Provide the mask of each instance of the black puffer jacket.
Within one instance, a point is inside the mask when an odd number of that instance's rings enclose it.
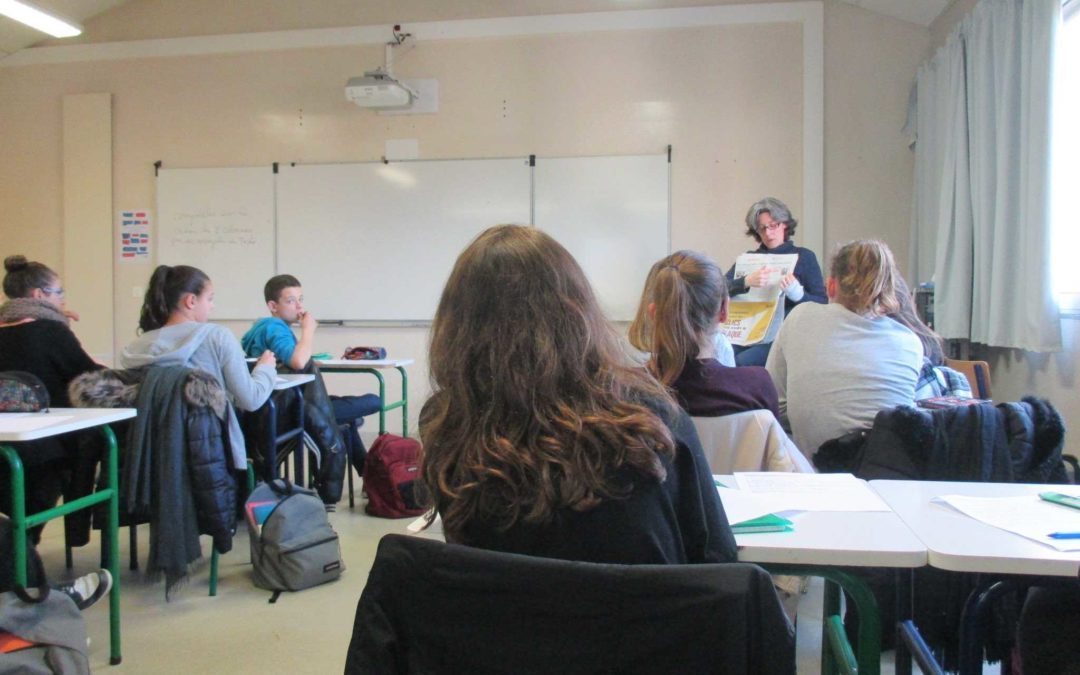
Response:
[[[1062,463],[1065,428],[1060,415],[1049,401],[1029,396],[1021,401],[991,405],[959,406],[947,409],[923,410],[904,406],[879,412],[870,431],[857,432],[822,445],[814,460],[818,469],[824,471],[849,471],[863,479],[930,480],[1059,483],[1068,482]]]
[[[183,434],[192,495],[195,504],[198,532],[212,536],[215,549],[224,554],[231,550],[236,524],[236,499],[237,483],[230,458],[227,418],[228,399],[224,391],[212,376],[199,370],[188,370],[182,389],[185,408]],[[139,388],[146,374],[145,368],[124,370],[103,370],[85,374],[72,382],[69,389],[72,404],[77,407],[137,407]],[[128,491],[122,486],[121,494]]]

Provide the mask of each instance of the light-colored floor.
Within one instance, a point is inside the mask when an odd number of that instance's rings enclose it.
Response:
[[[108,603],[104,600],[86,611],[92,670],[103,674],[142,673],[341,673],[357,604],[379,541],[385,533],[403,533],[409,520],[385,520],[364,515],[357,490],[358,504],[351,512],[345,499],[329,519],[340,535],[346,571],[339,581],[297,593],[283,593],[276,604],[269,604],[270,593],[254,587],[251,581],[247,535],[242,526],[231,552],[221,558],[218,597],[208,597],[208,564],[166,604],[163,583],[147,584],[138,573],[126,570],[128,553],[126,528],[121,531],[123,664],[109,667]],[[821,608],[821,579],[815,579],[800,603],[797,630],[798,675],[815,675],[820,672]],[[47,525],[40,548],[51,581],[68,578],[64,567],[62,523],[55,521]],[[92,545],[75,550],[75,576],[98,568],[99,548],[96,534]],[[140,528],[141,561],[145,561],[148,528]],[[891,654],[884,654],[883,674],[893,673]],[[203,537],[204,553],[209,549],[209,538]],[[997,667],[984,672],[997,673]]]

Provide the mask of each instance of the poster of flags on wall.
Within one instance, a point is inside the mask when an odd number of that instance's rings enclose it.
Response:
[[[150,255],[150,216],[149,211],[144,210],[120,211],[120,259],[125,262],[136,261],[149,261]]]

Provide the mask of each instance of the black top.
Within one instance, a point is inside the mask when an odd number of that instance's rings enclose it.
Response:
[[[718,417],[752,410],[767,409],[779,420],[778,393],[772,380],[765,368],[757,366],[731,367],[720,364],[715,358],[690,360],[672,386],[680,405],[693,417]]]
[[[71,407],[66,388],[71,380],[83,373],[102,368],[84,351],[74,333],[59,321],[39,320],[32,321],[0,328],[0,371],[15,370],[29,372],[42,380],[50,396],[50,405],[54,407]]]
[[[590,562],[636,564],[669,564],[727,562],[736,560],[736,545],[695,430],[685,412],[678,410],[675,419],[666,421],[676,441],[675,457],[661,457],[667,476],[663,483],[629,468],[621,469],[617,476],[623,484],[633,486],[627,498],[605,500],[594,508],[583,512],[565,509],[557,513],[553,521],[544,525],[518,523],[503,533],[480,522],[467,525],[463,543],[482,548],[534,556]]]

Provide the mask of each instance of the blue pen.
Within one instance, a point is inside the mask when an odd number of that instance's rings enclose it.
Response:
[[[1080,532],[1054,532],[1047,535],[1049,538],[1056,539],[1080,539]]]

